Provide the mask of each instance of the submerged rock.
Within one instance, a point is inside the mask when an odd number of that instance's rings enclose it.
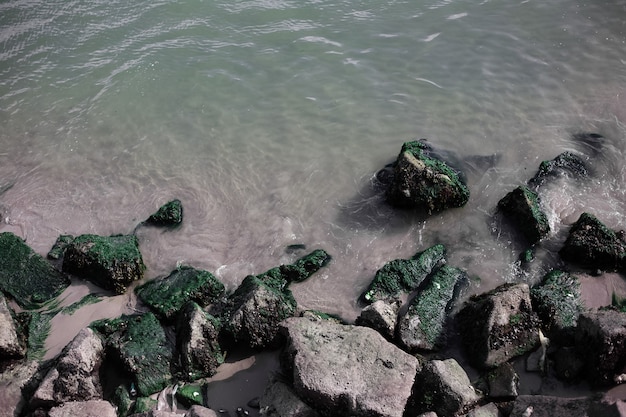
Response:
[[[444,245],[438,244],[419,252],[410,259],[399,259],[388,262],[380,269],[376,273],[375,277],[360,298],[364,301],[370,303],[380,300],[394,300],[402,294],[409,293],[416,290],[428,275],[445,263],[445,249]]]
[[[418,360],[385,340],[378,332],[366,327],[340,324],[330,320],[321,320],[313,321],[307,318],[288,318],[281,325],[288,341],[284,356],[283,366],[292,379],[295,393],[306,402],[314,404],[317,411],[326,416],[345,415],[358,415],[396,417],[401,417],[410,396],[416,372],[420,367]]]
[[[152,312],[139,315],[123,316],[116,319],[110,319],[102,320],[92,323],[91,327],[106,337],[107,352],[113,361],[122,365],[124,371],[133,378],[130,382],[135,384],[138,394],[142,396],[148,396],[165,388],[171,381],[170,363],[172,359],[172,348],[168,341],[164,330]]]
[[[463,270],[444,265],[435,272],[411,302],[405,314],[401,316],[398,322],[397,336],[401,344],[409,350],[434,350],[443,344],[444,326],[458,287],[467,279],[467,275]]]
[[[626,255],[626,247],[624,242],[614,231],[610,229],[592,214],[588,213],[582,213],[578,220],[572,225],[567,238],[562,248],[559,253],[563,259],[569,262],[593,269],[610,270],[616,270],[624,268],[624,262]]]
[[[70,279],[55,268],[41,256],[36,253],[19,237],[9,232],[0,233],[0,282],[0,290],[14,299],[22,308],[31,309],[40,307],[45,303],[55,298],[65,290],[70,284]]]
[[[25,336],[21,334],[6,301],[4,296],[1,292],[0,295],[0,362],[13,358],[21,358],[25,356],[26,352]]]
[[[541,208],[539,196],[535,192],[524,186],[519,186],[499,201],[498,207],[523,234],[530,244],[534,244],[549,235],[550,230],[549,223],[546,215]]]
[[[538,286],[532,288],[530,292],[533,308],[537,313],[541,321],[544,332],[550,339],[557,340],[563,345],[569,345],[573,344],[578,317],[584,309],[584,305],[581,299],[580,282],[577,277],[563,271],[553,270],[546,275]]]
[[[104,354],[104,345],[101,337],[88,327],[78,333],[74,338],[63,350],[55,365],[46,375],[33,396],[31,403],[38,405],[45,405],[49,406],[74,401],[85,401],[95,399],[101,399],[103,394],[99,373]]]
[[[196,269],[189,266],[181,266],[166,276],[149,281],[135,289],[137,296],[161,318],[168,321],[172,321],[184,304],[192,300],[201,306],[205,307],[221,298],[225,291],[224,285],[208,271]]]
[[[600,311],[585,312],[580,315],[576,332],[576,346],[579,357],[584,359],[584,375],[593,386],[611,386],[626,381],[626,313],[614,310],[598,310]]]
[[[225,330],[236,343],[243,343],[252,348],[264,348],[276,345],[280,321],[295,315],[297,304],[290,290],[284,286],[277,287],[271,284],[281,284],[270,280],[263,280],[255,276],[247,276],[234,293],[229,298],[229,313],[225,325]]]
[[[469,190],[461,178],[460,174],[443,161],[433,156],[430,148],[424,139],[404,143],[394,166],[393,178],[386,193],[387,201],[394,206],[404,208],[412,208],[423,210],[429,214],[451,208],[463,206],[469,200]]]
[[[433,360],[425,363],[422,369],[417,375],[413,393],[412,404],[410,408],[413,413],[433,411],[440,416],[451,416],[458,415],[469,410],[473,406],[481,400],[481,396],[476,392],[463,368],[453,358],[444,360]]]
[[[568,174],[573,177],[578,178],[586,178],[589,174],[585,163],[581,157],[571,152],[567,151],[560,154],[552,160],[548,160],[542,161],[537,172],[534,176],[528,183],[531,186],[538,187],[544,184],[549,178],[558,176],[559,175]]]
[[[109,237],[87,234],[76,237],[67,247],[63,261],[63,271],[73,274],[90,281],[104,289],[111,290],[119,294],[124,293],[128,285],[133,282],[141,279],[146,268],[139,250],[137,237],[133,235],[114,235]]]
[[[181,201],[177,199],[174,199],[159,208],[157,212],[153,213],[144,223],[157,226],[172,227],[180,225],[183,220],[183,209]]]
[[[492,368],[506,362],[510,359],[525,354],[539,345],[539,321],[532,309],[528,284],[504,284],[491,291],[480,295],[472,296],[457,315],[461,335],[471,363],[478,368]]]
[[[205,377],[209,377],[215,374],[218,366],[223,363],[224,357],[218,341],[220,325],[220,321],[202,310],[199,305],[189,301],[179,314],[176,327],[177,349],[179,353],[184,380],[194,380]]]

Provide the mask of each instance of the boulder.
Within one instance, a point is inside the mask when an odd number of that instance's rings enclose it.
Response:
[[[462,283],[467,281],[467,274],[460,269],[445,265],[435,271],[411,302],[405,314],[401,315],[398,321],[397,336],[401,344],[409,351],[422,350],[435,350],[443,345],[444,327],[458,288]]]
[[[118,318],[102,320],[92,323],[91,327],[106,337],[107,355],[107,363],[110,355],[112,362],[121,364],[124,372],[131,376],[129,383],[134,383],[140,396],[148,396],[165,388],[171,381],[170,363],[172,359],[172,347],[169,343],[164,330],[155,316],[151,313],[123,316]]]
[[[182,367],[183,380],[193,380],[214,375],[219,365],[223,363],[224,357],[218,341],[220,325],[220,321],[202,310],[199,305],[190,301],[180,312],[176,327],[177,350],[180,356],[180,363]]]
[[[63,262],[63,271],[73,274],[90,281],[102,288],[113,291],[118,294],[124,293],[128,285],[142,278],[145,268],[141,254],[139,250],[137,237],[133,235],[114,235],[109,237],[85,234],[77,237],[67,246]]]
[[[619,311],[607,309],[582,313],[579,318],[575,338],[577,351],[580,357],[584,359],[584,375],[593,386],[611,386],[626,380],[626,313]]]
[[[21,358],[25,356],[26,350],[25,336],[18,330],[12,313],[8,306],[4,295],[0,292],[0,358],[0,362],[13,358]]]
[[[31,403],[36,406],[48,406],[75,401],[84,401],[96,399],[102,399],[103,392],[99,373],[104,353],[104,345],[100,336],[90,328],[85,328],[79,332],[69,344],[62,351],[54,367],[48,372],[31,399]]]
[[[224,285],[208,271],[201,270],[188,266],[181,266],[170,273],[168,276],[154,279],[136,288],[135,291],[139,299],[151,308],[158,317],[166,321],[173,321],[178,312],[187,302],[192,301],[204,307],[220,299],[225,291]]]
[[[49,417],[117,417],[117,413],[114,406],[107,401],[101,400],[90,400],[86,401],[68,402],[56,407],[53,407],[48,414]]]
[[[330,262],[332,258],[327,252],[322,249],[317,249],[295,261],[293,264],[283,265],[279,267],[281,273],[286,279],[288,283],[295,282],[300,282],[304,281]]]
[[[552,160],[546,160],[541,162],[538,170],[531,180],[528,181],[529,186],[538,187],[544,184],[549,178],[553,178],[562,175],[568,175],[575,178],[586,178],[589,174],[585,163],[581,157],[569,151],[567,151],[560,154]]]
[[[369,327],[377,331],[387,339],[392,340],[395,335],[395,331],[398,313],[400,309],[401,305],[399,300],[389,301],[380,299],[365,307],[355,321],[356,325]]]
[[[53,260],[57,260],[61,259],[64,255],[66,250],[70,243],[74,240],[74,236],[70,235],[60,235],[55,242],[53,246],[48,253],[46,258]]]
[[[559,270],[553,270],[544,276],[541,283],[531,289],[530,293],[533,309],[537,314],[542,323],[543,332],[550,339],[557,340],[562,345],[572,345],[574,340],[574,334],[577,323],[578,317],[585,308],[581,298],[580,282],[577,277]]]
[[[429,214],[451,208],[463,206],[469,199],[469,189],[463,181],[459,172],[452,168],[445,162],[433,155],[430,146],[423,140],[404,143],[394,166],[393,178],[386,192],[386,198],[389,204],[398,207],[422,210]]]
[[[578,220],[572,226],[564,245],[559,252],[560,256],[566,261],[592,269],[609,270],[617,270],[624,267],[624,261],[626,254],[626,248],[623,239],[605,225],[593,215],[588,213],[582,213]]]
[[[264,280],[254,276],[247,276],[234,293],[229,298],[229,313],[225,326],[225,330],[237,344],[241,343],[255,349],[275,346],[278,341],[279,322],[295,315],[297,304],[290,290],[285,286],[280,286],[281,281]]]
[[[151,225],[169,227],[174,227],[180,225],[183,219],[183,209],[181,201],[177,199],[175,199],[158,208],[158,211],[149,216],[149,218],[144,222]]]
[[[432,411],[441,416],[451,416],[460,414],[467,411],[481,400],[481,396],[476,392],[463,368],[453,358],[444,360],[434,360],[426,362],[416,377],[416,381],[413,391],[412,403],[410,407],[411,415],[422,412]]]
[[[36,253],[19,237],[9,232],[0,233],[0,283],[0,290],[11,297],[22,307],[28,309],[34,309],[55,298],[65,290],[70,284],[70,279],[55,268],[41,256]]]
[[[509,193],[498,202],[498,208],[524,236],[530,244],[534,244],[549,235],[550,229],[548,220],[540,205],[539,195],[525,186],[519,186]]]
[[[487,394],[490,399],[508,399],[518,397],[519,381],[519,377],[512,365],[508,362],[507,362],[488,372],[485,378],[487,386]]]
[[[260,415],[270,417],[319,417],[319,413],[301,400],[289,386],[280,381],[276,381],[267,386],[260,400]]]
[[[460,331],[468,357],[473,366],[480,368],[493,368],[517,356],[523,355],[539,345],[539,320],[531,305],[529,285],[523,284],[504,284],[486,293],[470,297],[457,315]]]
[[[474,409],[467,413],[465,417],[504,417],[504,415],[499,409],[496,404],[492,403],[488,403],[488,404],[478,407]]]
[[[31,394],[34,387],[30,387],[41,380],[39,362],[34,359],[29,361],[24,361],[14,362],[3,368],[0,374],[0,417],[13,417],[23,415],[22,410],[26,404],[25,397]]]
[[[283,358],[283,365],[286,373],[292,378],[295,393],[306,402],[314,405],[322,415],[331,416],[337,415],[402,416],[413,386],[415,375],[420,366],[418,360],[385,340],[379,333],[367,327],[339,324],[330,320],[314,320],[301,317],[286,319],[280,326],[288,339]]]
[[[416,290],[428,275],[445,263],[445,249],[444,245],[438,244],[419,252],[410,259],[399,259],[388,262],[380,269],[376,273],[375,277],[360,298],[365,302],[370,303],[380,300],[392,300],[397,298],[402,294],[409,293]]]
[[[218,414],[214,411],[208,408],[201,406],[197,405],[193,405],[189,410],[186,416],[189,417],[218,417]]]

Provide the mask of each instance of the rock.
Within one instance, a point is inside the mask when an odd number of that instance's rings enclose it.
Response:
[[[584,374],[592,386],[608,386],[617,384],[626,380],[626,313],[613,310],[600,310],[582,313],[579,318],[575,339],[578,354],[580,358],[584,358]]]
[[[568,151],[566,151],[551,160],[542,161],[537,172],[534,176],[528,183],[531,186],[538,187],[544,184],[550,177],[554,177],[565,174],[577,178],[586,178],[589,174],[585,163],[580,156]]]
[[[454,299],[457,287],[463,282],[467,280],[467,274],[460,269],[444,265],[433,273],[424,287],[411,302],[405,314],[398,319],[397,336],[401,344],[410,351],[421,350],[435,350],[443,344],[444,328],[446,320]]]
[[[492,399],[506,399],[513,398],[518,396],[519,381],[519,377],[511,364],[507,362],[490,371],[486,376],[486,380],[488,387],[488,397]]]
[[[410,410],[414,413],[432,411],[442,416],[453,416],[467,411],[482,399],[470,382],[468,376],[459,364],[453,358],[445,360],[433,360],[425,363],[422,369],[417,375],[413,393],[412,403]]]
[[[118,417],[115,409],[108,401],[100,400],[90,400],[86,401],[67,402],[50,410],[48,416],[51,417]]]
[[[104,353],[104,344],[99,335],[89,328],[85,328],[79,332],[69,344],[62,351],[55,365],[47,374],[32,397],[31,402],[36,406],[48,406],[75,401],[84,401],[96,399],[102,399],[103,392],[99,373]]]
[[[193,405],[189,410],[186,416],[189,417],[218,417],[218,414],[214,411],[208,408],[201,406],[197,405]]]
[[[128,417],[182,417],[180,416],[182,415],[175,412],[162,410],[152,409],[150,410],[145,412],[132,414],[132,415]]]
[[[468,413],[467,413],[465,417],[504,417],[503,413],[502,413],[494,403],[489,403],[487,404],[472,410]]]
[[[611,270],[616,270],[624,267],[624,261],[626,254],[626,248],[622,239],[593,215],[588,213],[582,213],[578,220],[572,226],[564,245],[559,252],[560,256],[566,261],[592,269]]]
[[[180,225],[183,219],[183,209],[181,201],[177,199],[175,199],[162,206],[144,222],[148,224],[157,226],[174,227]]]
[[[186,384],[178,387],[176,391],[175,396],[178,402],[184,407],[188,408],[195,405],[200,405],[201,407],[204,403],[204,396],[202,393],[202,386],[197,384]]]
[[[0,375],[0,417],[13,417],[22,415],[22,410],[26,402],[24,397],[33,393],[30,386],[41,380],[38,360],[14,362],[3,368],[3,372]]]
[[[167,321],[172,321],[178,312],[187,302],[192,301],[204,307],[220,299],[225,291],[224,285],[208,271],[196,269],[189,266],[181,266],[173,271],[167,276],[151,280],[135,289],[137,296],[154,311],[157,316]]]
[[[533,309],[537,314],[542,323],[543,330],[547,337],[554,340],[558,340],[560,345],[572,345],[574,341],[574,334],[577,323],[578,317],[585,308],[581,298],[580,282],[577,277],[559,270],[554,270],[545,275],[540,285],[532,288],[530,293]]]
[[[423,281],[429,275],[436,269],[445,263],[445,246],[438,244],[419,252],[410,259],[399,259],[391,261],[378,270],[373,280],[360,298],[369,304],[378,300],[391,300],[395,299],[404,293],[409,293],[416,290]]]
[[[107,237],[87,234],[76,237],[67,247],[63,261],[63,271],[73,274],[90,281],[104,289],[111,290],[118,294],[124,293],[128,285],[142,278],[145,268],[141,254],[139,250],[137,237],[133,235],[115,235]]]
[[[550,227],[547,217],[541,208],[539,195],[525,186],[519,186],[509,193],[498,202],[498,207],[524,236],[530,244],[534,244],[549,235]]]
[[[298,397],[292,389],[283,382],[275,381],[268,386],[260,400],[260,415],[270,417],[319,417],[318,413]]]
[[[132,381],[136,386],[139,396],[148,396],[165,388],[171,382],[170,364],[172,357],[172,348],[169,344],[164,331],[154,314],[149,313],[125,316],[115,319],[106,319],[92,323],[91,327],[106,337],[107,359],[110,354],[112,360],[122,365],[124,371],[132,376]]]
[[[288,340],[285,350],[283,364],[286,373],[293,377],[294,392],[307,403],[314,404],[318,412],[325,416],[336,415],[396,416],[401,417],[410,396],[416,372],[420,366],[418,360],[385,340],[378,332],[366,327],[340,324],[327,320],[312,321],[306,318],[289,318],[280,325]]]
[[[522,395],[517,397],[512,410],[510,417],[590,417],[588,412],[591,402],[589,398],[566,398],[549,396],[531,395]]]
[[[190,301],[180,312],[176,327],[177,350],[179,352],[183,375],[183,379],[192,381],[200,378],[214,376],[219,365],[225,360],[218,341],[220,325],[219,320],[204,312],[199,305]]]
[[[585,363],[579,356],[576,351],[576,348],[572,346],[560,347],[554,355],[554,369],[558,378],[568,381],[573,380],[580,376],[583,369],[584,369]]]
[[[273,281],[260,279],[254,276],[247,276],[232,296],[229,297],[230,313],[225,326],[226,331],[237,344],[242,343],[252,348],[262,348],[275,346],[277,342],[279,323],[284,319],[295,315],[297,304],[290,290],[284,286],[276,288]]]
[[[387,339],[392,340],[395,335],[395,331],[398,313],[401,306],[399,300],[392,301],[378,300],[372,304],[365,307],[357,318],[355,322],[356,325],[369,327],[377,331]]]
[[[457,315],[460,331],[468,356],[473,366],[480,368],[492,368],[506,362],[510,359],[525,354],[539,345],[539,321],[531,306],[530,292],[527,284],[504,284],[489,292],[471,297]]]
[[[61,259],[64,255],[67,248],[74,238],[74,236],[70,235],[60,235],[55,242],[53,246],[48,253],[47,256],[48,259],[55,260]]]
[[[70,279],[55,268],[41,256],[36,253],[19,237],[9,232],[0,233],[0,283],[0,290],[11,297],[22,307],[28,309],[34,309],[55,298],[65,290],[70,285]]]
[[[158,400],[154,399],[150,397],[138,397],[135,402],[133,409],[133,413],[136,414],[146,415],[152,410],[157,408],[159,403]]]
[[[122,384],[118,386],[114,391],[112,396],[108,400],[117,408],[119,416],[125,416],[129,414],[131,409],[133,406],[133,399],[130,394],[129,390],[127,386]]]
[[[25,336],[19,332],[10,309],[3,294],[0,292],[0,358],[0,362],[13,358],[21,358],[25,356],[26,352]]]
[[[429,214],[451,208],[463,206],[469,200],[469,190],[462,180],[460,174],[443,161],[433,156],[431,148],[423,140],[404,143],[395,164],[393,178],[386,192],[387,201],[394,206],[404,208],[413,208],[425,211]]]
[[[331,257],[327,252],[322,249],[318,249],[296,260],[293,264],[286,265],[282,265],[279,267],[282,275],[287,279],[288,283],[295,282],[301,282],[307,279],[320,269],[325,266],[331,261]]]

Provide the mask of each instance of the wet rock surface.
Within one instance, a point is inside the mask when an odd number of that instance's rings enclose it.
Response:
[[[282,326],[287,338],[287,347],[284,355],[286,372],[293,381],[294,392],[307,403],[313,404],[322,415],[402,416],[410,395],[415,375],[420,366],[418,360],[385,340],[378,332],[365,327],[339,324],[329,320],[320,320],[314,321],[307,318],[291,318],[284,321]]]
[[[174,227],[180,225],[183,220],[183,209],[181,201],[177,199],[175,199],[158,208],[158,211],[149,216],[145,223],[152,225],[166,227]]]
[[[291,387],[284,383],[279,381],[275,381],[268,386],[260,400],[261,414],[268,417],[319,417],[319,413],[312,408],[297,396]]]
[[[4,360],[11,358],[17,358],[24,357],[26,353],[26,344],[24,339],[25,337],[18,329],[12,313],[8,306],[4,295],[0,292],[0,357]]]
[[[538,194],[524,186],[519,186],[509,193],[498,202],[498,207],[525,237],[530,244],[535,244],[550,234],[550,226],[546,215],[541,207]]]

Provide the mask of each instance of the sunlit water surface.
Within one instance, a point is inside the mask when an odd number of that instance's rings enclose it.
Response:
[[[626,86],[626,1],[422,1],[158,1],[62,1],[13,0],[0,2],[0,185],[0,230],[17,233],[40,254],[45,254],[60,234],[130,234],[137,224],[170,199],[179,198],[184,205],[184,224],[174,231],[140,228],[138,233],[149,279],[166,274],[181,263],[213,271],[232,291],[247,274],[256,274],[298,257],[284,252],[289,244],[305,244],[308,250],[323,248],[334,257],[331,263],[307,282],[291,287],[301,308],[322,310],[352,321],[360,313],[357,298],[385,261],[407,257],[437,242],[447,245],[449,264],[466,269],[474,279],[467,294],[485,291],[507,281],[535,282],[559,261],[556,254],[569,226],[584,211],[590,211],[612,228],[625,228]],[[426,218],[389,208],[371,183],[375,172],[396,158],[402,142],[423,137],[453,155],[466,174],[472,197],[466,206]],[[495,205],[508,192],[534,175],[540,162],[567,150],[581,154],[594,174],[584,182],[563,178],[543,188],[541,196],[554,230],[540,247],[540,260],[527,272],[516,266],[521,243],[494,220]],[[80,328],[96,318],[130,312],[137,306],[131,294],[81,309],[82,314],[55,318],[47,356],[54,356]],[[578,132],[594,132],[606,137],[599,148],[571,139]],[[66,304],[96,289],[78,282],[64,294]]]

